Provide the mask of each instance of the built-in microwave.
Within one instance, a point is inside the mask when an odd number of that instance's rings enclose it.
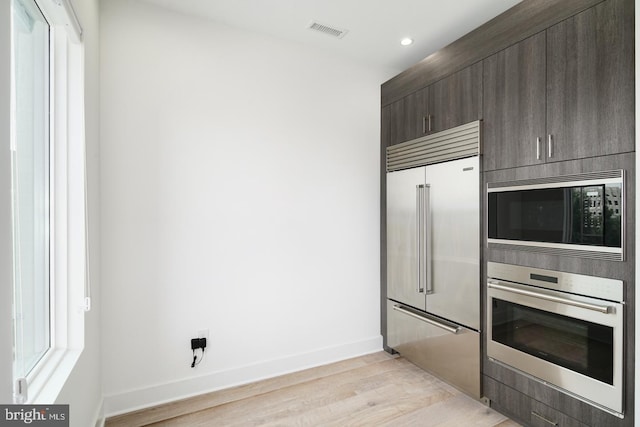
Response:
[[[602,172],[495,183],[489,183],[487,187],[487,207],[488,215],[487,234],[489,247],[515,249],[563,255],[621,261],[624,259],[624,170]]]

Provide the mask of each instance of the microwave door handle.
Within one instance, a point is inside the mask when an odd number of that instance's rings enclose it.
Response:
[[[521,295],[528,296],[549,301],[556,302],[577,307],[599,312],[605,314],[615,313],[615,307],[611,306],[604,306],[571,300],[564,298],[521,289],[503,285],[493,281],[489,281],[487,287],[493,289],[500,290]]]

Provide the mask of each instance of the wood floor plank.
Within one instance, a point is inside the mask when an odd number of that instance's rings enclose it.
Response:
[[[406,385],[391,372],[386,372],[379,375],[365,378],[358,383],[348,383],[342,384],[339,390],[350,390],[354,392],[345,399],[336,400],[327,403],[324,399],[314,399],[309,406],[299,411],[289,413],[287,417],[274,420],[264,425],[316,425],[321,420],[324,425],[353,425],[356,421],[371,425],[376,425],[387,419],[391,419],[407,411],[406,407],[422,407],[427,399],[446,399],[450,394],[434,387],[430,391],[424,386],[421,394],[416,393],[412,396],[408,395]],[[332,389],[328,384],[324,389],[326,393],[332,394]],[[404,396],[399,399],[389,399],[389,396]],[[314,389],[309,389],[308,393],[314,393]]]
[[[235,401],[287,387],[289,385],[308,381],[325,376],[380,362],[398,358],[385,352],[377,352],[370,354],[304,370],[297,372],[227,389],[212,392],[193,397],[109,418],[106,422],[106,427],[142,427],[157,422]]]
[[[381,352],[371,355],[212,393],[146,410],[109,419],[106,425],[110,427],[125,426],[185,427],[210,426],[341,426],[442,426],[513,427],[519,425],[467,396],[402,358]]]
[[[494,427],[520,427],[520,424],[519,424],[512,420],[508,419],[505,420],[500,423],[495,425]]]
[[[299,412],[308,411],[310,407],[326,406],[336,401],[343,401],[354,394],[363,392],[372,387],[377,382],[383,381],[385,375],[392,375],[402,368],[392,360],[388,360],[317,378],[306,382],[293,384],[270,392],[226,404],[185,416],[181,420],[169,421],[157,424],[159,426],[200,425],[201,420],[207,420],[214,414],[219,418],[223,418],[226,425],[234,425],[239,422],[248,425],[261,425],[268,420],[275,420],[289,417]]]
[[[394,421],[393,425],[408,426],[414,426],[418,425],[426,427],[434,426],[443,427],[476,426],[481,427],[492,427],[497,425],[506,420],[508,418],[461,393],[451,398],[438,402],[428,407],[421,408],[403,417],[399,417]]]
[[[437,402],[451,398],[450,393],[441,389],[435,389],[423,395],[414,394],[404,395],[400,393],[392,393],[387,395],[369,396],[361,396],[365,399],[357,405],[353,405],[344,412],[341,417],[327,420],[327,425],[331,426],[360,425],[364,426],[397,425],[396,420],[402,418],[405,414],[413,412],[421,408],[430,406]],[[391,399],[390,396],[397,396]]]

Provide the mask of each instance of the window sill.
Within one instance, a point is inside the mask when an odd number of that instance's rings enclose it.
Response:
[[[27,377],[28,387],[28,396],[27,403],[34,404],[53,404],[56,400],[59,394],[70,375],[81,354],[82,350],[52,349],[38,365],[38,369]]]

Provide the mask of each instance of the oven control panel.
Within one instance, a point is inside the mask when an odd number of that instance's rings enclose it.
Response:
[[[533,286],[601,299],[618,302],[623,302],[623,284],[621,280],[571,273],[493,262],[487,262],[487,274],[488,278]]]

